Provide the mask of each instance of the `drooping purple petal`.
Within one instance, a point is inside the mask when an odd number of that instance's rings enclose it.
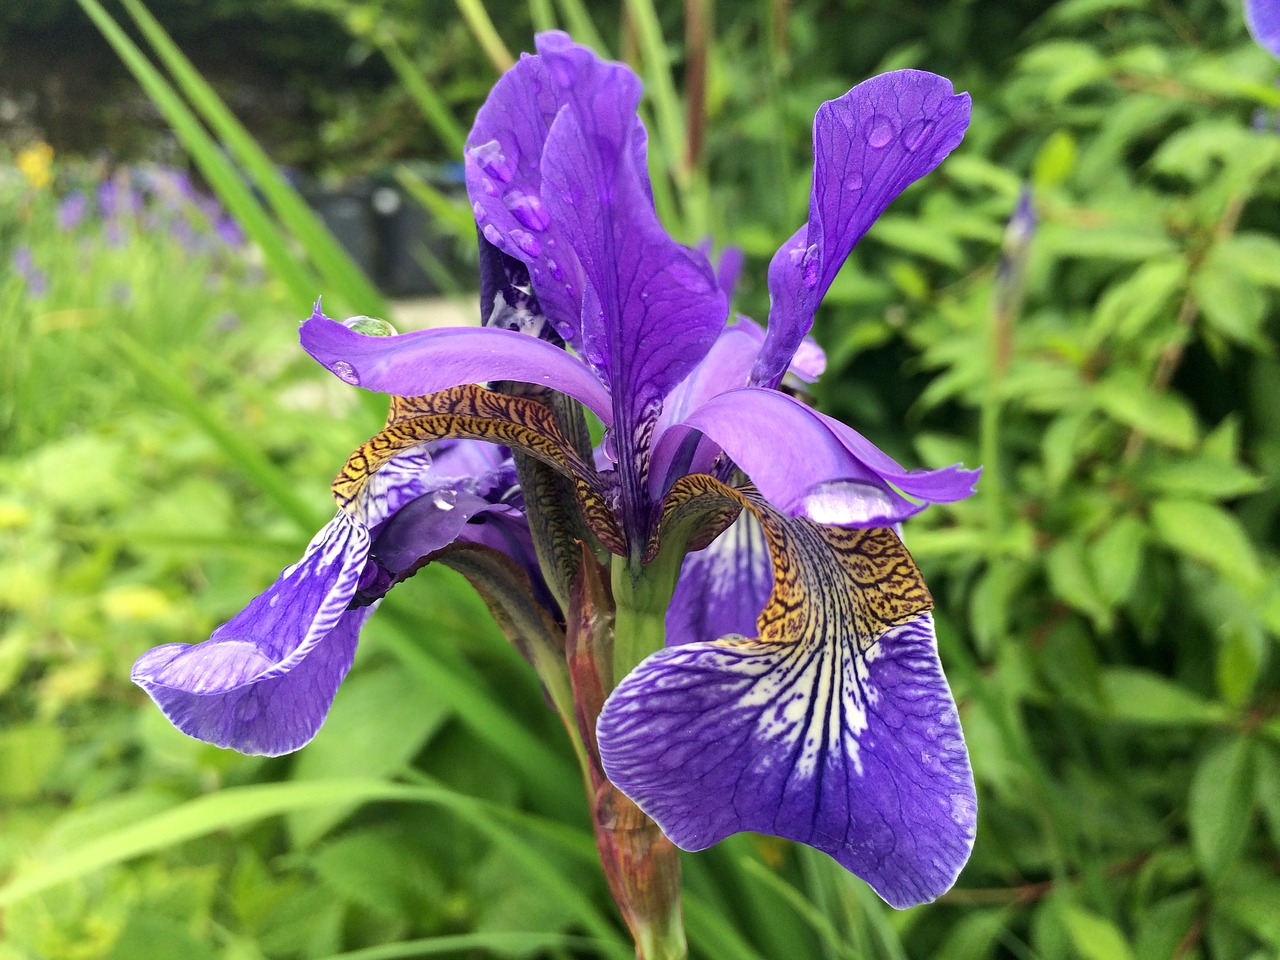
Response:
[[[284,571],[273,585],[200,645],[168,644],[147,651],[135,662],[131,678],[148,692],[175,726],[192,737],[245,753],[274,756],[298,749],[313,737],[323,721],[338,686],[350,667],[357,635],[365,617],[347,610],[358,584],[369,545],[367,528],[341,513],[317,535],[300,562]]]
[[[762,532],[757,521],[745,510],[734,523],[705,549],[686,555],[666,616],[667,645],[713,640],[728,634],[753,635],[759,615],[769,597],[772,586],[772,564]]]
[[[812,323],[817,308],[840,267],[875,220],[906,187],[935,168],[960,141],[969,121],[969,95],[955,95],[947,79],[917,70],[899,70],[871,78],[837,99],[822,104],[815,118],[813,134],[815,164],[808,222],[777,251],[768,271],[771,306],[766,344],[752,375],[754,385],[776,386]]]
[[[1245,0],[1245,16],[1248,27],[1256,42],[1275,56],[1280,57],[1280,3],[1275,0]]]
[[[931,618],[926,612],[894,627],[865,653],[846,637],[817,646],[755,641],[700,642],[667,647],[644,660],[611,695],[596,726],[604,768],[611,781],[633,799],[683,850],[701,850],[738,831],[766,832],[803,842],[827,853],[869,883],[891,905],[901,908],[933,900],[951,886],[973,847],[976,817],[974,786],[954,703],[939,664]]]
[[[582,402],[608,424],[613,422],[613,407],[605,387],[586,365],[554,344],[510,330],[478,328],[439,328],[389,336],[365,336],[317,312],[300,326],[301,343],[310,355],[345,382],[398,396],[421,396],[464,384],[484,383],[494,380],[512,380],[551,387]]]
[[[450,515],[461,499],[463,513],[477,514],[470,502],[480,498],[460,486],[495,487],[505,475],[503,468],[465,445],[448,446],[440,453],[441,472],[432,472],[433,457],[424,444],[407,449],[366,477],[350,506],[319,532],[299,562],[284,571],[273,585],[200,645],[168,644],[145,652],[134,665],[132,678],[148,692],[175,726],[192,737],[246,753],[276,755],[298,749],[313,737],[325,718],[338,686],[351,665],[358,633],[374,603],[395,582],[414,570],[419,560],[457,538],[462,521]],[[416,507],[422,505],[449,519],[440,523],[411,523]],[[468,471],[489,466],[488,473],[456,479],[447,475],[453,471]],[[385,555],[371,559],[371,530]]]
[[[956,466],[934,471],[907,471],[855,431],[777,391],[747,387],[713,396],[662,438],[655,460],[665,462],[671,449],[684,442],[681,429],[697,429],[707,436],[747,474],[766,499],[789,516],[805,516],[817,522],[841,526],[872,527],[895,524],[920,511],[928,502],[948,502],[970,496],[979,473]],[[902,495],[900,490],[925,502],[916,504]]]

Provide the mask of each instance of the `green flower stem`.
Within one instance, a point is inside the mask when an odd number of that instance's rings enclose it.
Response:
[[[642,564],[616,557],[612,561],[612,589],[616,606],[616,621],[613,662],[614,680],[619,681],[647,656],[665,646],[665,615],[678,577],[680,557],[673,558],[665,550],[653,564]]]

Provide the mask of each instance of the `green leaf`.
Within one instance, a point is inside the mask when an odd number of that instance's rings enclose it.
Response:
[[[1137,478],[1142,487],[1154,493],[1196,499],[1227,500],[1257,492],[1267,487],[1267,481],[1257,473],[1235,462],[1209,456],[1187,455],[1176,459],[1155,462],[1140,470]]]
[[[1101,594],[1110,605],[1116,605],[1124,601],[1135,584],[1141,567],[1147,534],[1145,526],[1141,521],[1130,515],[1122,515],[1091,545],[1089,553],[1090,565]]]
[[[1181,450],[1189,449],[1195,444],[1197,432],[1195,416],[1188,404],[1178,395],[1156,390],[1134,372],[1114,373],[1097,384],[1090,393],[1097,407],[1122,424],[1140,431],[1153,440]]]
[[[1151,508],[1152,525],[1157,537],[1176,552],[1205,564],[1243,588],[1256,590],[1262,583],[1262,572],[1257,553],[1237,518],[1216,505],[1189,499],[1158,500]]]
[[[1056,543],[1049,551],[1045,561],[1050,587],[1054,595],[1092,618],[1101,625],[1110,621],[1110,608],[1103,598],[1090,570],[1083,538],[1073,538]]]
[[[347,777],[383,778],[394,773],[410,760],[450,714],[447,706],[429,695],[430,691],[414,673],[396,666],[352,674],[340,687],[321,735],[297,756],[293,769],[293,780],[300,781]],[[355,806],[338,806],[289,815],[286,821],[294,846],[307,846],[355,810]]]
[[[1038,191],[1058,186],[1066,181],[1074,168],[1078,153],[1076,141],[1069,131],[1060,128],[1052,133],[1037,152],[1032,167],[1032,182]]]
[[[1079,956],[1087,960],[1133,960],[1134,956],[1124,935],[1117,926],[1108,919],[1079,907],[1069,906],[1062,910],[1063,922]]]
[[[1224,722],[1229,714],[1223,706],[1203,698],[1168,679],[1153,672],[1131,667],[1113,667],[1103,672],[1102,683],[1110,716],[1118,720],[1142,724],[1165,725],[1209,725]]]
[[[1206,875],[1215,883],[1239,859],[1251,827],[1253,803],[1253,768],[1249,741],[1240,735],[1221,742],[1202,758],[1193,776],[1188,799],[1188,820],[1193,848]]]
[[[932,260],[937,263],[959,270],[966,264],[964,252],[954,237],[939,231],[938,225],[911,218],[891,214],[880,217],[869,234],[871,239],[907,253]]]
[[[1267,306],[1267,298],[1259,287],[1249,280],[1230,258],[1230,249],[1215,246],[1192,279],[1192,291],[1203,315],[1210,327],[1232,340],[1247,344],[1258,343]]]
[[[1270,234],[1247,231],[1240,231],[1221,240],[1214,247],[1211,255],[1213,259],[1230,265],[1235,272],[1247,282],[1261,286],[1280,288],[1280,240]]]

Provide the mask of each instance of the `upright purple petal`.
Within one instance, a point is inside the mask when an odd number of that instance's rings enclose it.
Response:
[[[542,155],[553,120],[565,109],[586,115],[596,112],[601,104],[620,103],[623,110],[608,110],[607,121],[622,125],[611,133],[613,139],[640,153],[632,161],[643,180],[639,188],[647,206],[653,206],[644,163],[645,138],[635,109],[640,97],[640,80],[624,65],[602,61],[589,49],[575,44],[565,33],[549,32],[537,35],[538,56],[525,56],[497,82],[479,113],[468,138],[465,169],[469,195],[482,236],[505,253],[527,264],[546,313],[566,340],[579,347],[583,293],[580,266],[545,207]],[[593,193],[584,198],[589,204],[596,200]]]
[[[776,386],[812,323],[817,308],[840,267],[875,220],[906,187],[935,168],[961,140],[969,120],[969,95],[955,95],[947,79],[917,70],[899,70],[865,80],[842,97],[821,105],[815,118],[813,134],[815,164],[808,222],[779,249],[769,268],[769,287],[772,302],[765,347],[751,377],[754,384]]]

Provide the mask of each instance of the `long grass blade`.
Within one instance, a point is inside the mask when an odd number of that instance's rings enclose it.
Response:
[[[108,336],[117,353],[145,380],[152,384],[174,407],[182,412],[209,436],[226,454],[230,461],[305,532],[309,533],[320,527],[328,517],[303,499],[296,493],[296,483],[283,472],[260,450],[245,439],[242,433],[226,422],[198,397],[184,379],[151,354],[132,338],[120,331],[112,331]]]
[[[209,184],[238,223],[261,249],[270,269],[300,302],[314,299],[321,285],[315,275],[294,257],[285,239],[235,168],[227,159],[196,117],[157,70],[97,0],[76,0],[95,24],[166,120]]]
[[[482,0],[455,0],[458,9],[481,48],[499,73],[505,72],[515,63],[514,58],[499,35],[484,5]]]
[[[576,41],[591,47],[602,57],[610,57],[609,50],[582,0],[557,0],[557,4],[567,28]]]
[[[282,223],[302,245],[308,257],[324,279],[325,290],[312,292],[340,296],[353,312],[386,315],[386,304],[379,292],[300,196],[284,179],[275,165],[139,0],[121,0],[127,11],[196,111],[222,140],[230,152],[252,179]]]
[[[392,68],[403,87],[416,103],[431,127],[444,143],[449,155],[461,160],[465,147],[466,133],[449,110],[444,100],[434,88],[424,80],[416,65],[391,36],[379,36],[375,41],[379,50]]]
[[[536,950],[562,949],[586,952],[593,955],[607,955],[615,949],[612,943],[583,937],[550,932],[487,932],[426,938],[372,947],[331,955],[322,960],[410,960],[421,957],[461,954],[479,951],[498,953],[503,955],[531,953]]]

